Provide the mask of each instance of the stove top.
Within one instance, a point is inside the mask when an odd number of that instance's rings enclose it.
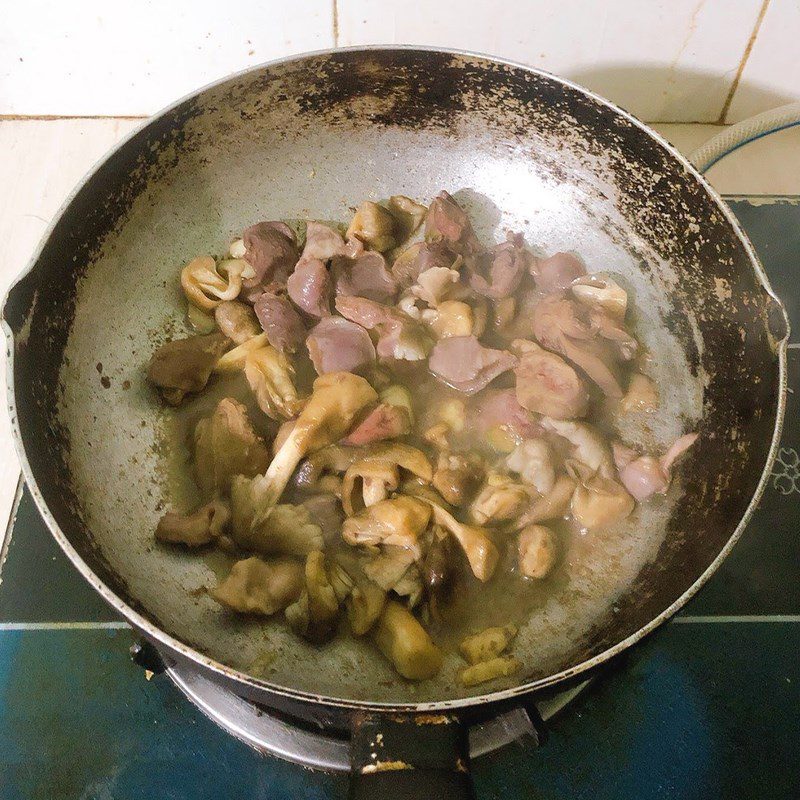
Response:
[[[800,779],[798,710],[800,706],[800,558],[800,394],[790,393],[782,448],[766,492],[750,526],[715,576],[681,614],[627,654],[574,698],[557,698],[538,710],[548,720],[549,741],[538,748],[528,716],[520,709],[470,732],[478,797],[512,799],[532,796],[594,800],[742,797],[796,798]],[[146,800],[219,798],[345,798],[348,779],[338,773],[348,743],[284,723],[187,673],[149,676],[129,659],[132,633],[79,577],[47,532],[28,493],[21,487],[0,555],[0,798],[140,798]],[[730,203],[754,243],[778,294],[786,301],[795,331],[789,355],[789,387],[800,388],[800,198],[730,198]],[[285,758],[334,771],[303,770]]]

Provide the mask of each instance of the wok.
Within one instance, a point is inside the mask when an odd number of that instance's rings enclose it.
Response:
[[[186,663],[245,697],[300,718],[355,732],[354,759],[368,790],[385,780],[419,789],[418,780],[467,792],[461,723],[480,718],[523,696],[587,672],[633,644],[679,609],[714,571],[741,533],[763,489],[779,439],[784,403],[787,320],[749,243],[726,205],[682,156],[632,116],[578,86],[530,68],[468,54],[409,48],[374,48],[319,53],[267,64],[215,83],[160,113],[123,142],[86,178],[61,209],[27,271],[11,289],[2,310],[9,352],[9,404],[25,479],[47,524],[70,559],[94,588],[170,661]],[[170,433],[170,418],[144,380],[144,367],[157,343],[181,333],[183,307],[176,278],[178,267],[196,253],[221,251],[242,228],[262,219],[348,220],[352,204],[400,193],[427,201],[442,187],[457,194],[486,240],[512,227],[545,252],[575,249],[593,269],[612,270],[634,295],[634,330],[651,353],[663,403],[650,428],[630,432],[657,447],[686,429],[701,432],[666,503],[645,509],[589,576],[589,590],[572,592],[557,609],[545,608],[522,627],[514,650],[525,670],[486,694],[457,688],[450,663],[439,678],[415,685],[400,680],[369,644],[345,640],[315,649],[280,626],[230,618],[209,598],[189,591],[214,581],[214,563],[154,546],[153,529],[165,505],[182,504],[190,492],[187,448]],[[419,769],[378,769],[376,760],[395,767],[415,763]],[[382,730],[384,750],[367,747]],[[255,668],[266,651],[272,661]]]

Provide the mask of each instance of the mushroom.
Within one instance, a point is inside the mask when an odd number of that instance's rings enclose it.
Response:
[[[628,517],[635,507],[635,501],[625,488],[614,480],[597,474],[578,484],[571,498],[571,511],[577,523],[586,531],[595,531],[609,526]]]
[[[342,529],[342,535],[345,542],[352,545],[394,545],[409,549],[418,558],[421,554],[419,539],[427,527],[431,514],[430,504],[416,498],[400,495],[393,498],[377,502],[345,520]]]
[[[465,302],[453,300],[447,300],[438,304],[436,308],[422,310],[421,319],[438,338],[446,338],[454,336],[468,336],[472,334],[474,324],[472,307]]]
[[[398,546],[388,545],[380,548],[377,554],[364,558],[361,565],[364,573],[371,581],[385,591],[391,591],[415,563],[415,554],[412,550]]]
[[[347,601],[347,612],[352,632],[357,636],[361,636],[369,632],[381,614],[386,602],[386,592],[370,580],[364,580],[355,585]]]
[[[393,470],[401,469],[412,474],[426,482],[430,482],[433,473],[431,465],[424,453],[415,447],[397,442],[381,442],[361,448],[340,448],[343,452],[338,455],[339,463],[344,465],[345,477],[343,485],[343,502],[346,495],[351,495],[358,478],[374,479],[393,489],[397,488],[396,474]],[[366,493],[367,489],[366,481],[362,480]],[[372,486],[370,492],[378,490]],[[350,463],[345,462],[351,457]]]
[[[513,480],[508,476],[491,470],[486,476],[484,486],[473,501],[470,507],[470,516],[473,521],[479,524],[483,524],[511,519],[517,515],[520,510],[530,499],[529,491],[525,486]]]
[[[232,398],[223,398],[217,405],[211,416],[197,422],[194,433],[194,464],[197,483],[206,496],[215,492],[226,493],[230,487],[231,479],[236,475],[252,477],[261,473],[266,469],[270,459],[268,447],[255,431],[247,415],[245,406]]]
[[[336,442],[351,429],[354,421],[364,407],[376,401],[378,395],[365,379],[348,372],[332,372],[319,377],[314,381],[312,394],[297,419],[296,424],[275,456],[265,474],[254,479],[252,488],[255,505],[254,525],[268,517],[272,508],[278,501],[300,460],[306,455]]]
[[[329,581],[340,604],[344,603],[350,595],[354,588],[355,584],[353,579],[344,567],[336,561],[327,561],[327,572]]]
[[[657,388],[651,379],[641,373],[636,372],[631,375],[627,391],[620,403],[620,409],[624,414],[639,411],[652,412],[658,408],[659,401]]]
[[[518,567],[522,575],[529,578],[540,579],[545,577],[552,569],[556,560],[557,552],[555,535],[549,528],[536,524],[531,524],[522,529],[518,535],[517,544]]]
[[[297,485],[306,488],[316,485],[323,477],[332,473],[344,473],[350,466],[363,457],[364,450],[354,447],[347,447],[339,445],[331,445],[315,452],[303,460],[298,471],[296,481]]]
[[[249,353],[245,360],[244,371],[248,384],[255,394],[258,405],[265,414],[275,420],[295,418],[302,407],[303,402],[298,396],[294,381],[294,368],[284,353],[268,344]]]
[[[226,301],[218,303],[214,311],[214,317],[221,332],[237,345],[241,345],[262,333],[262,329],[251,306],[238,301]]]
[[[252,267],[243,259],[233,259],[221,261],[218,265],[211,256],[202,256],[192,260],[182,269],[180,281],[187,300],[197,307],[206,311],[211,311],[217,307],[221,301],[230,301],[235,299],[241,291],[243,278],[253,277],[255,273]]]
[[[571,289],[573,296],[580,302],[589,306],[602,308],[616,320],[620,323],[624,320],[627,308],[627,293],[609,276],[601,274],[592,274],[579,277],[572,282]]]
[[[508,625],[488,628],[465,638],[459,646],[459,651],[464,659],[470,664],[475,664],[488,661],[501,655],[508,647],[517,633],[517,627],[509,623]]]
[[[427,207],[405,196],[399,195],[390,196],[387,204],[388,210],[395,220],[395,237],[399,243],[403,243],[415,233],[422,223],[427,212]]]
[[[483,528],[464,524],[459,522],[447,511],[441,506],[435,503],[431,503],[434,520],[456,538],[465,554],[474,575],[480,580],[485,582],[491,578],[497,565],[499,558],[498,550]]]
[[[457,506],[465,503],[477,488],[483,476],[483,465],[479,457],[471,452],[463,454],[459,453],[453,453],[443,450],[439,455],[437,467],[432,480],[432,485],[449,504]]]
[[[456,268],[438,267],[431,267],[418,275],[416,283],[411,286],[409,290],[410,294],[432,307],[436,308],[441,303],[448,299],[460,282],[460,274]]]
[[[576,487],[576,481],[565,474],[558,476],[553,487],[548,493],[541,496],[532,503],[527,510],[523,512],[515,523],[517,528],[521,528],[531,524],[563,517],[568,511],[572,497]]]
[[[359,239],[368,249],[384,252],[393,248],[398,244],[395,235],[396,221],[391,212],[382,206],[372,201],[365,201],[358,208],[346,232],[346,239]]]
[[[616,476],[616,472],[610,447],[604,438],[595,428],[588,424],[570,421],[557,420],[545,417],[541,421],[542,426],[546,429],[554,432],[571,443],[572,447],[571,458],[583,465],[591,472],[595,472],[604,478],[612,479]]]
[[[392,663],[399,674],[408,680],[418,680],[430,678],[437,674],[442,666],[443,658],[442,653],[419,622],[408,609],[397,601],[389,600],[384,607],[373,634],[374,640],[382,653]]]
[[[247,356],[265,346],[269,346],[268,338],[266,333],[261,333],[256,336],[245,341],[230,350],[220,357],[214,366],[214,372],[221,373],[237,372],[244,369]]]
[[[231,483],[232,536],[237,545],[244,549],[266,554],[305,555],[314,550],[322,548],[324,543],[321,529],[311,518],[309,510],[303,505],[283,504],[275,505],[268,516],[262,520],[254,519],[258,508],[256,500],[258,496],[253,487],[258,478],[251,479],[236,475]]]
[[[368,507],[387,498],[392,491],[396,490],[399,484],[399,470],[397,465],[389,462],[364,460],[357,462],[347,469],[344,475],[342,486],[342,504],[346,514],[352,516],[364,507]],[[361,494],[363,502],[358,501],[357,483],[361,481]]]
[[[514,370],[516,377],[516,396],[520,405],[530,411],[557,419],[571,419],[585,416],[588,410],[589,396],[585,383],[571,366],[559,356],[544,349],[535,343],[522,339],[515,339],[511,345],[511,351],[520,359]]]
[[[158,523],[155,534],[156,539],[164,543],[177,544],[183,544],[191,548],[201,546],[210,543],[218,538],[230,517],[230,512],[227,506],[220,499],[215,499],[191,513],[186,515],[175,512],[167,512]]]
[[[324,554],[318,550],[308,554],[304,568],[305,587],[297,601],[286,608],[285,614],[291,628],[299,635],[315,643],[323,643],[332,637],[335,633],[339,609],[339,601],[329,578]]]
[[[417,563],[412,563],[398,581],[392,586],[392,591],[398,596],[407,598],[407,603],[409,608],[413,608],[418,605],[422,599],[424,592],[421,573]]]
[[[194,336],[169,342],[161,346],[152,356],[147,371],[148,380],[156,386],[164,400],[171,405],[180,405],[186,394],[200,391],[205,387],[216,363],[230,345],[229,340],[219,332],[203,336]]]
[[[236,612],[269,616],[283,609],[298,598],[302,590],[303,567],[294,559],[282,558],[263,560],[256,556],[235,563],[227,577],[211,592],[211,596],[221,604]]]
[[[465,668],[459,673],[459,680],[464,687],[474,686],[500,677],[507,677],[517,672],[522,666],[520,661],[513,657],[498,657],[487,661],[483,661]]]
[[[438,525],[433,525],[431,542],[422,561],[421,572],[423,584],[431,605],[431,610],[435,614],[439,604],[447,600],[454,587],[455,575],[454,561],[455,555],[454,549],[456,546],[453,539],[444,528]]]
[[[545,495],[553,489],[556,479],[552,451],[545,439],[526,439],[507,456],[505,462],[508,468],[519,475],[524,482],[534,487],[540,495]]]
[[[186,318],[187,324],[194,333],[201,335],[212,333],[217,327],[216,321],[214,315],[199,308],[193,304],[189,303],[187,307]]]

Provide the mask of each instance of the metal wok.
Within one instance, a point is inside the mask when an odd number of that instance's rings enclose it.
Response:
[[[739,537],[764,486],[779,438],[784,402],[787,319],[750,245],[726,206],[682,156],[633,117],[579,87],[536,70],[472,55],[431,50],[375,48],[314,54],[258,67],[208,87],[146,122],[87,177],[60,211],[28,270],[12,288],[2,309],[10,356],[9,403],[25,479],[51,531],[80,572],[166,659],[190,663],[202,673],[271,708],[348,730],[369,743],[384,729],[387,742],[377,761],[408,766],[414,758],[389,752],[413,720],[417,744],[429,735],[445,748],[424,745],[420,769],[367,770],[368,781],[419,788],[418,779],[467,790],[463,763],[449,756],[464,744],[457,723],[484,716],[519,697],[583,673],[632,645],[681,607],[708,578]],[[521,631],[515,651],[526,671],[485,696],[459,689],[447,667],[440,678],[415,685],[399,680],[369,645],[343,641],[318,649],[299,641],[280,625],[231,620],[209,599],[189,592],[213,580],[213,564],[154,546],[152,533],[163,506],[180,500],[189,480],[185,451],[168,441],[169,418],[144,380],[144,366],[157,343],[181,330],[182,308],[176,277],[178,267],[197,252],[219,252],[243,227],[261,219],[306,218],[346,221],[355,203],[401,193],[426,200],[445,187],[466,204],[484,239],[512,227],[543,250],[575,249],[594,267],[619,273],[634,296],[636,333],[652,353],[663,406],[646,436],[657,445],[688,428],[701,433],[666,504],[639,517],[629,545],[616,551],[612,565],[598,567],[594,588],[602,603],[566,605],[562,615],[537,614]],[[254,665],[267,648],[273,660],[257,675]]]

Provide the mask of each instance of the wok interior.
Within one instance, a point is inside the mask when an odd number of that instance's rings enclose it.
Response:
[[[577,250],[591,269],[615,272],[631,292],[636,313],[633,331],[650,351],[663,405],[649,427],[627,432],[643,444],[657,449],[687,429],[702,433],[667,500],[641,508],[621,533],[590,543],[591,555],[521,630],[513,653],[525,664],[522,682],[543,681],[553,673],[572,668],[635,632],[682,595],[725,547],[757,487],[774,430],[779,386],[778,360],[767,322],[769,301],[743,245],[721,210],[681,164],[637,125],[584,94],[545,76],[475,58],[430,52],[372,51],[322,55],[250,72],[204,92],[156,120],[113,155],[71,202],[32,271],[14,291],[4,313],[16,335],[15,390],[21,432],[37,487],[67,539],[101,581],[163,630],[218,662],[281,687],[350,700],[403,703],[448,700],[467,694],[455,684],[456,656],[437,678],[414,685],[403,681],[370,645],[340,638],[320,649],[300,641],[281,624],[237,619],[196,589],[214,583],[218,563],[155,546],[152,532],[165,506],[186,504],[193,498],[188,451],[144,380],[144,366],[156,345],[183,331],[183,307],[176,278],[179,267],[195,254],[220,252],[243,227],[263,219],[348,220],[356,203],[400,193],[426,202],[443,187],[465,205],[483,239],[501,239],[506,228],[521,230],[534,250]]]

